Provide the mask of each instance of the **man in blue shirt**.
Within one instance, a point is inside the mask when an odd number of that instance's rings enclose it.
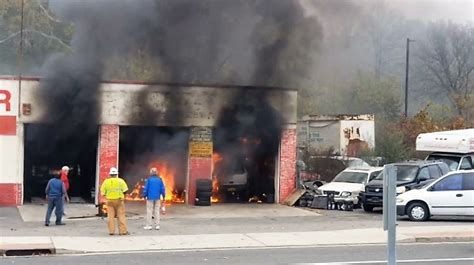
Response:
[[[60,173],[54,177],[55,178],[50,179],[45,189],[46,197],[48,204],[45,221],[45,226],[49,226],[51,216],[53,209],[55,209],[56,221],[56,225],[65,225],[62,222],[63,211],[63,207],[64,199],[68,202],[69,200],[66,189],[65,185],[60,178]]]
[[[156,174],[158,173],[156,168],[150,168],[150,177],[145,181],[145,185],[143,191],[142,197],[143,197],[147,200],[146,202],[147,214],[145,230],[152,230],[152,220],[154,225],[157,230],[161,229],[160,228],[160,207],[161,203],[160,201],[161,197],[164,203],[165,199],[165,187],[162,179]]]

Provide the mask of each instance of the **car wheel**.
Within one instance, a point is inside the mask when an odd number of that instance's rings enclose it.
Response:
[[[428,208],[424,203],[418,202],[413,202],[408,208],[408,216],[411,221],[424,221],[428,219],[430,215]]]
[[[365,212],[372,212],[374,207],[375,206],[364,204],[363,203],[363,208]]]
[[[298,205],[301,207],[306,207],[308,203],[305,199],[300,199]]]

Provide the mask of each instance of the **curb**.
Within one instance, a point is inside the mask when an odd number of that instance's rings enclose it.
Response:
[[[454,242],[474,242],[474,236],[472,237],[417,237],[409,238],[402,240],[396,242],[398,243],[431,243]],[[55,254],[62,255],[69,255],[92,254],[119,253],[123,251],[86,251],[66,249],[57,249]],[[125,252],[154,252],[158,251],[161,252],[184,251],[196,251],[215,250],[215,248],[176,248],[172,249],[154,249],[130,250]],[[231,249],[251,249],[255,248],[262,249],[285,248],[285,246],[270,246],[250,247],[252,246],[226,247],[218,248],[222,250]],[[352,245],[354,244],[332,244],[328,245],[322,244],[318,244],[314,245],[295,245],[287,246],[292,248],[297,247],[322,247]],[[387,243],[370,243],[369,245],[384,245]],[[366,245],[363,242],[362,245]]]
[[[50,243],[7,243],[0,244],[0,256],[22,256],[45,255],[63,255],[105,253],[110,253],[116,251],[86,251],[63,248],[56,248],[52,242]],[[418,236],[416,237],[412,237],[400,240],[397,240],[397,243],[430,243],[453,242],[474,242],[474,236]],[[149,252],[158,251],[196,251],[203,250],[203,248],[193,248],[187,249],[178,248],[174,249],[151,249],[135,250],[131,252],[151,251]],[[313,245],[302,245],[299,247],[315,247],[322,246],[326,247],[329,245],[319,244]],[[245,246],[239,247],[229,247],[229,249],[240,248],[250,248]],[[260,248],[273,248],[273,246],[264,246]],[[278,248],[283,248],[286,246],[278,246]],[[297,247],[292,245],[287,247]],[[384,242],[379,244],[385,244]]]
[[[46,254],[56,254],[56,249],[52,243],[40,243],[36,244],[0,244],[0,256],[28,256]]]
[[[444,242],[474,242],[474,236],[462,236],[458,237],[454,236],[445,236],[443,237],[415,237],[415,242],[420,243],[425,243]]]

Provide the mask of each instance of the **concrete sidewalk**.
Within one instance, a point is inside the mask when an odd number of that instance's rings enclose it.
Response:
[[[210,207],[197,207],[181,205],[175,205],[169,208],[161,223],[161,230],[148,231],[143,229],[144,221],[144,206],[139,203],[127,203],[127,225],[131,235],[127,236],[109,236],[106,227],[106,220],[93,215],[96,209],[90,205],[72,204],[67,207],[66,226],[44,226],[45,205],[25,205],[17,208],[2,208],[0,215],[0,253],[11,250],[46,249],[53,253],[85,253],[127,251],[192,250],[222,248],[252,248],[362,244],[386,244],[386,233],[382,228],[382,216],[380,212],[366,213],[360,209],[350,212],[315,210],[272,204],[223,204]],[[399,218],[397,232],[397,242],[423,242],[472,241],[474,237],[474,218],[462,219],[448,219],[425,222],[410,222]]]
[[[61,254],[72,253],[90,253],[113,252],[142,251],[177,250],[192,250],[238,248],[255,248],[338,245],[369,244],[386,244],[386,232],[378,228],[370,229],[355,229],[331,231],[291,232],[259,233],[198,234],[192,235],[158,235],[159,231],[146,236],[82,237],[78,236],[72,237],[63,236],[43,237],[2,237],[0,241],[0,249],[7,250],[12,247],[17,248],[22,245],[26,248],[31,248],[31,245],[45,248],[49,247],[54,249],[53,253]],[[397,230],[397,242],[436,242],[456,238],[463,241],[474,241],[474,229],[472,225],[464,225],[460,226],[430,226],[423,229],[416,227],[404,227]]]

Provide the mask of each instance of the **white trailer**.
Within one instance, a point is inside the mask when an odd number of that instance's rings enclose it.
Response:
[[[438,132],[424,133],[419,134],[416,140],[416,151],[426,151],[431,152],[426,159],[429,160],[441,160],[447,163],[451,170],[460,170],[473,169],[474,151],[474,129],[466,129],[462,130],[442,131]]]

